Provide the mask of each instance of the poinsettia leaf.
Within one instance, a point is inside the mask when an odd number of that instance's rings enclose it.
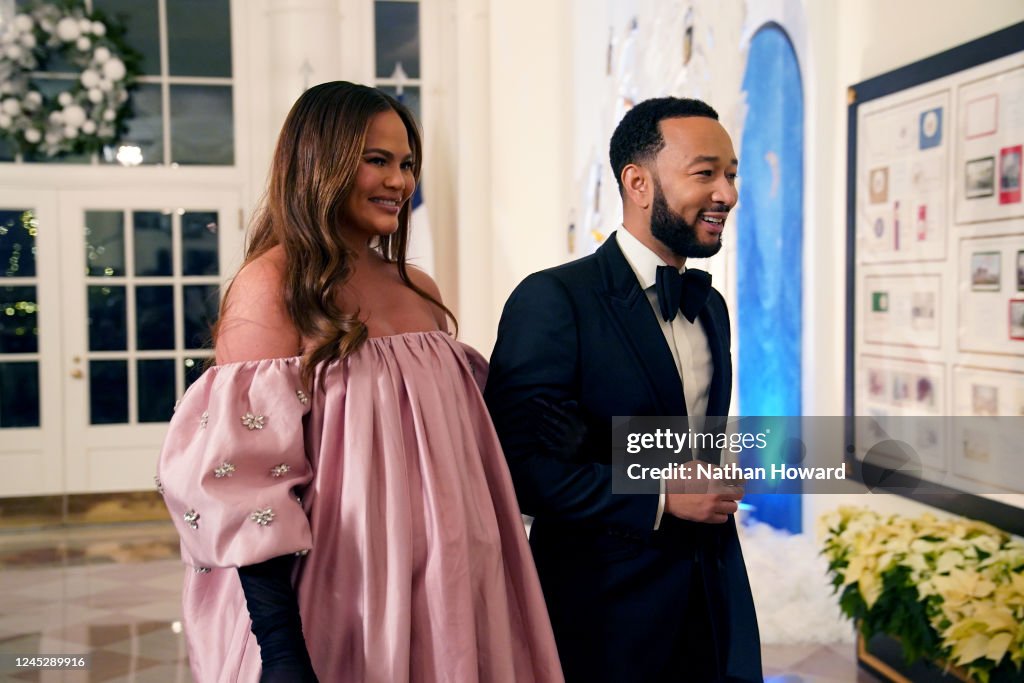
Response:
[[[1005,656],[1013,639],[1012,634],[1003,632],[993,636],[989,642],[984,655],[987,659],[997,663],[1001,661]]]
[[[975,634],[957,643],[953,649],[954,661],[958,664],[966,664],[985,656],[989,641],[987,637],[981,634]]]

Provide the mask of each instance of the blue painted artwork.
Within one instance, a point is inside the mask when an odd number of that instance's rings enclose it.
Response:
[[[919,148],[922,150],[939,146],[942,140],[943,118],[943,107],[938,107],[921,112],[919,126]]]
[[[743,416],[801,416],[803,197],[804,98],[798,61],[787,35],[777,25],[767,25],[755,35],[750,48],[743,87],[746,94],[747,112],[739,156],[740,193],[740,221],[737,233],[737,323],[739,410]],[[796,532],[801,530],[800,482],[780,483],[775,494],[748,495],[743,501],[753,506],[752,516],[780,528]],[[782,452],[767,452],[764,466],[782,462]],[[781,443],[800,434],[775,435],[773,442]]]

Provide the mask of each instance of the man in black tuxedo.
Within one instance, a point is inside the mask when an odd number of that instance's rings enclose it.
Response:
[[[567,681],[584,683],[762,681],[760,645],[752,598],[733,518],[743,487],[704,483],[704,488],[661,488],[653,481],[651,495],[612,493],[611,416],[689,416],[690,428],[699,431],[706,416],[728,416],[732,383],[729,316],[723,297],[711,287],[709,273],[684,267],[687,257],[708,257],[719,251],[728,213],[737,201],[735,151],[713,108],[695,99],[660,98],[640,103],[626,114],[611,138],[610,159],[623,202],[623,226],[592,255],[527,277],[514,291],[503,310],[485,396],[503,446],[523,512],[534,517],[530,539]]]

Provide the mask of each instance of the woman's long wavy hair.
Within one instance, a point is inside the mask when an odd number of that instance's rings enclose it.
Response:
[[[345,357],[355,351],[368,337],[367,328],[355,312],[343,312],[338,304],[339,290],[352,274],[354,253],[341,239],[339,228],[344,222],[343,207],[351,191],[362,157],[371,117],[391,109],[398,114],[407,129],[415,179],[418,183],[422,165],[422,142],[414,116],[402,103],[373,88],[337,80],[310,88],[295,102],[282,128],[274,154],[268,188],[258,211],[254,214],[244,266],[279,244],[285,253],[283,295],[288,314],[303,338],[310,341],[303,357],[301,375],[306,386],[313,386],[318,364]],[[405,285],[440,308],[458,325],[450,310],[412,282],[408,275],[406,261],[411,215],[411,199],[400,208],[398,229],[394,234],[380,237],[376,245],[382,257],[395,264]]]

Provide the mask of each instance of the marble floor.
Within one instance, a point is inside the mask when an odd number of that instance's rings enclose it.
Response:
[[[175,533],[169,522],[64,527],[52,530],[0,530],[0,681],[55,683],[101,682],[106,683],[174,683],[190,681],[184,637],[181,630],[179,593],[182,575]],[[852,644],[766,645],[763,654],[766,682],[775,683],[872,683],[879,680],[857,667]],[[92,656],[88,671],[33,671],[13,669],[10,655],[86,654]]]

